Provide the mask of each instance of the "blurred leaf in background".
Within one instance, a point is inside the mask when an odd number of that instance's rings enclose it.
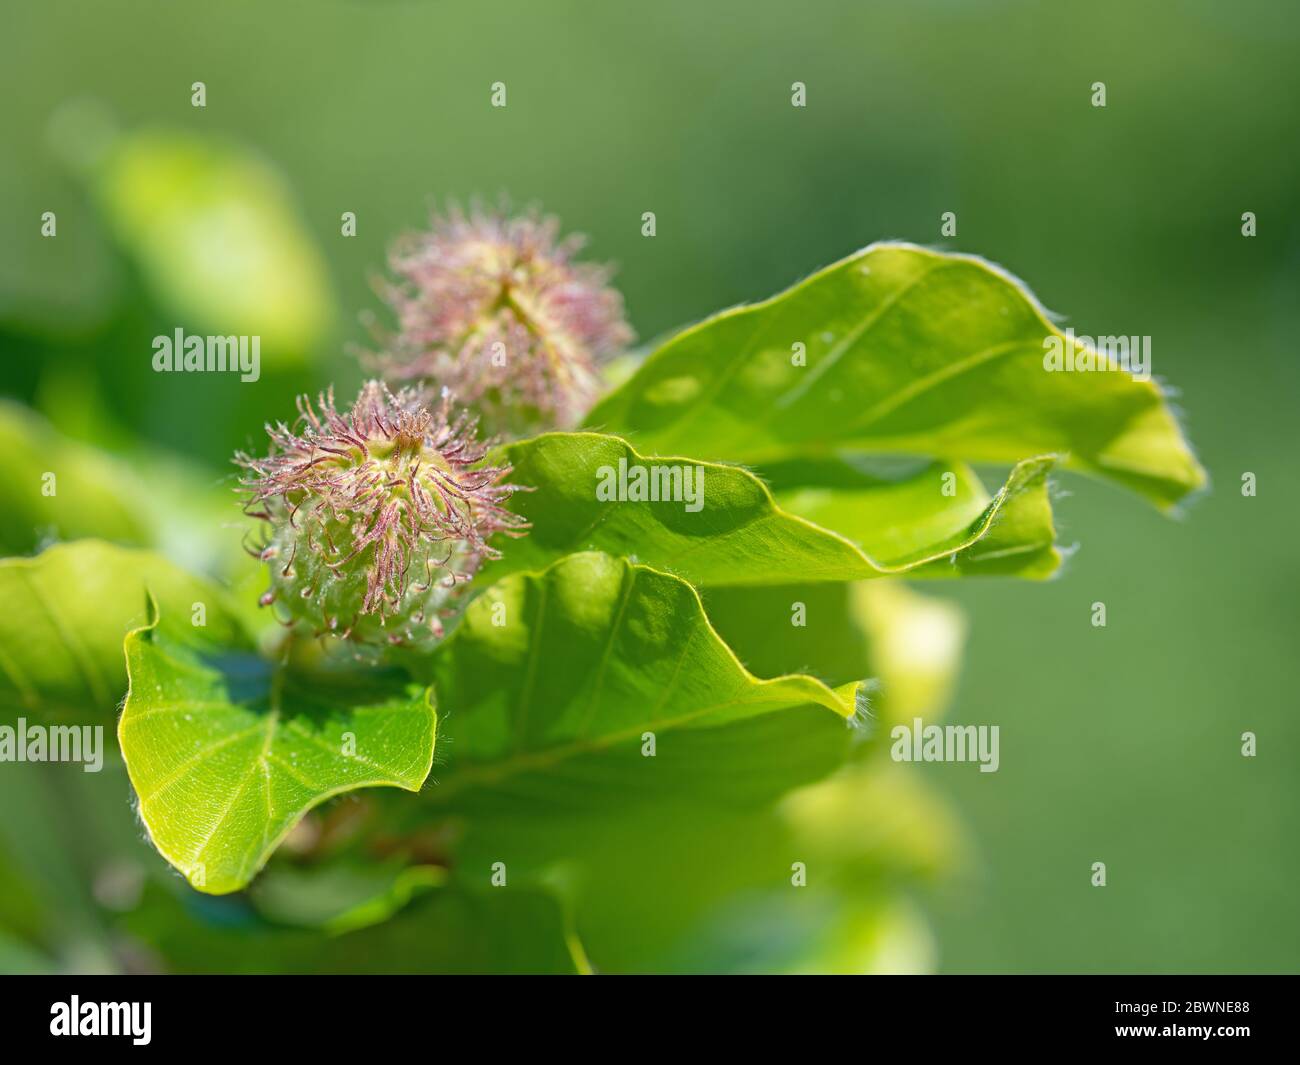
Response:
[[[243,146],[179,131],[143,130],[124,137],[112,147],[91,180],[105,220],[140,271],[147,288],[193,332],[259,336],[269,367],[302,359],[316,348],[331,323],[334,311],[319,250],[299,222],[297,205],[279,172]]]

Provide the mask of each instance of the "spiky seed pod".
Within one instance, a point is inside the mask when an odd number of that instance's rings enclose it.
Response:
[[[516,217],[475,207],[468,215],[454,207],[445,216],[434,214],[428,231],[407,234],[393,246],[389,264],[396,279],[380,288],[398,320],[397,333],[381,339],[385,350],[376,360],[385,376],[397,381],[435,380],[450,388],[460,401],[477,409],[494,432],[524,433],[546,428],[570,428],[577,424],[598,396],[600,364],[626,347],[634,336],[624,319],[621,295],[609,285],[609,267],[574,261],[584,242],[578,235],[560,239],[557,219],[534,212]]]
[[[442,637],[446,618],[454,616],[462,589],[484,560],[500,556],[488,542],[494,534],[521,535],[527,524],[504,507],[518,486],[503,483],[511,468],[485,464],[486,446],[476,439],[474,423],[464,414],[455,414],[447,391],[434,401],[423,389],[408,388],[395,393],[374,380],[364,385],[350,411],[338,412],[331,389],[313,405],[306,395],[298,399],[299,418],[292,428],[282,422],[266,428],[272,445],[266,458],[237,453],[235,461],[247,471],[240,484],[248,493],[246,512],[268,522],[268,535],[258,553],[269,564],[272,582],[263,604],[278,603],[291,621],[305,622],[317,634],[333,634],[363,643],[418,643]]]

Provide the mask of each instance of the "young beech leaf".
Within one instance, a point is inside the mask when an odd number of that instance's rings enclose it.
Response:
[[[73,538],[92,535],[123,543],[146,544],[153,534],[147,517],[133,501],[146,497],[149,492],[128,465],[94,448],[62,436],[37,414],[15,403],[0,400],[0,450],[5,456],[5,476],[0,479],[0,553],[15,555],[32,551],[46,538]]]
[[[358,788],[387,785],[417,792],[431,769],[437,724],[432,694],[378,671],[304,675],[241,653],[212,654],[196,650],[170,637],[155,618],[126,636],[125,647],[130,686],[117,734],[144,823],[157,850],[198,889],[216,895],[244,887],[303,814],[329,797]]]
[[[299,360],[320,338],[330,319],[330,298],[323,260],[295,209],[282,175],[253,153],[233,143],[194,135],[156,130],[132,134],[115,143],[95,175],[94,186],[103,216],[128,254],[133,258],[151,292],[182,321],[195,323],[194,333],[209,331],[257,337],[266,365]]]
[[[537,490],[515,496],[511,506],[531,523],[530,533],[484,569],[484,583],[517,571],[539,568],[564,555],[589,550],[634,557],[637,561],[675,573],[699,586],[754,585],[858,580],[905,572],[918,578],[989,574],[1046,577],[1059,565],[1046,480],[1054,460],[1048,456],[1021,462],[991,500],[974,473],[961,464],[941,464],[901,478],[874,478],[841,470],[784,469],[785,480],[802,485],[774,495],[756,475],[737,467],[681,459],[645,457],[620,438],[591,433],[552,433],[506,446],[499,457],[514,467],[513,479]],[[637,469],[646,470],[646,484],[655,483],[657,500],[638,498],[628,477]],[[944,473],[953,472],[953,495],[944,494]]]
[[[229,647],[239,639],[239,628],[231,618],[226,593],[215,584],[190,575],[152,552],[119,547],[94,539],[53,546],[35,558],[11,558],[0,563],[0,712],[38,712],[85,717],[110,714],[118,707],[128,686],[121,645],[126,632],[146,621],[146,593],[152,594],[162,609],[169,625],[191,642]]]
[[[448,719],[448,763],[427,798],[433,803],[539,811],[613,805],[660,796],[704,796],[730,803],[762,800],[828,773],[844,760],[857,720],[859,685],[854,682],[833,690],[807,675],[761,680],[747,672],[710,626],[694,588],[680,578],[601,553],[568,555],[539,574],[516,574],[494,585],[471,605],[459,629],[434,655],[430,666],[439,701],[455,711]]]
[[[251,571],[262,581],[261,567],[256,566],[230,528],[241,520],[232,514],[230,485],[216,483],[207,468],[181,456],[141,444],[124,454],[112,453],[66,436],[39,414],[16,403],[0,400],[0,453],[5,454],[6,474],[0,481],[0,554],[13,556],[31,554],[46,543],[89,538],[157,550],[182,567],[241,580]],[[131,607],[143,610],[143,595],[130,596]]]
[[[833,685],[855,677],[870,676],[879,683],[870,703],[877,730],[921,716],[928,720],[945,712],[960,663],[966,631],[965,617],[953,603],[914,591],[902,581],[888,580],[841,584],[708,589],[703,599],[711,623],[748,669],[762,676],[801,670]],[[805,625],[790,625],[792,602],[805,604]]]
[[[762,470],[780,507],[852,540],[874,557],[888,560],[887,572],[914,578],[988,576],[1051,577],[1060,566],[1062,555],[1056,544],[1048,478],[1056,458],[1045,456],[1018,462],[994,497],[990,498],[978,476],[966,465],[942,460],[902,476],[870,473],[858,457],[792,461]]]
[[[1031,454],[1066,453],[1069,466],[1125,484],[1162,506],[1172,505],[1206,481],[1157,385],[1119,370],[1065,372],[1045,369],[1046,342],[1066,342],[1025,286],[982,259],[887,242],[870,246],[762,303],[728,310],[684,331],[660,346],[625,384],[606,397],[589,415],[586,425],[626,433],[642,450],[764,465],[797,454],[824,454],[833,449],[946,456],[967,461],[1014,462]]]
[[[331,862],[315,863],[307,868],[273,861],[249,887],[249,899],[260,915],[279,924],[322,929],[333,934],[385,922],[416,897],[446,884],[448,870],[438,865],[408,865],[403,859],[343,858]]]

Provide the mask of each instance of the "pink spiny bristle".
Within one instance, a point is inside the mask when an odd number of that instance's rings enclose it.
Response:
[[[398,320],[396,334],[383,338],[384,351],[376,360],[386,376],[396,380],[438,380],[450,387],[463,402],[513,411],[533,410],[551,427],[572,427],[597,397],[599,365],[628,346],[635,337],[624,319],[622,297],[609,283],[610,267],[574,261],[584,242],[581,237],[560,238],[558,220],[532,211],[519,216],[475,207],[468,214],[454,206],[444,215],[433,215],[428,231],[408,234],[393,247],[389,265],[396,279],[380,288]]]
[[[496,534],[521,535],[528,524],[506,506],[519,487],[504,482],[511,468],[486,463],[488,444],[477,439],[475,420],[456,410],[446,389],[436,396],[420,386],[393,391],[379,381],[366,382],[350,409],[338,410],[331,389],[314,402],[300,397],[296,423],[268,425],[269,453],[261,458],[239,452],[235,460],[246,472],[240,486],[247,492],[246,511],[267,518],[273,529],[261,556],[272,565],[273,581],[303,581],[295,595],[267,595],[291,609],[294,600],[322,601],[326,588],[337,593],[363,575],[364,591],[358,586],[356,615],[375,615],[379,623],[409,607],[408,592],[423,594],[443,583],[449,587],[469,580],[484,560],[500,556],[488,541]],[[338,631],[337,612],[331,626],[324,616],[313,619],[321,632]]]

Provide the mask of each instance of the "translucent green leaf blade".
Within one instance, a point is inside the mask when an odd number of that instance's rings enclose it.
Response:
[[[1129,486],[1161,505],[1174,504],[1206,481],[1158,387],[1122,371],[1050,372],[1044,367],[1045,340],[1063,337],[1023,285],[983,260],[900,244],[876,244],[821,271],[768,301],[722,313],[677,335],[653,353],[632,378],[592,410],[587,425],[625,433],[643,450],[762,464],[800,453],[824,453],[835,448],[954,457],[966,461],[1014,462],[1037,453],[1067,454],[1070,466]]]
[[[330,797],[357,788],[388,785],[418,791],[431,768],[436,728],[435,708],[423,690],[375,673],[303,677],[247,656],[203,657],[167,637],[155,624],[130,632],[125,643],[130,687],[117,735],[139,803],[139,812],[158,851],[198,889],[215,894],[236,890],[248,882],[305,812]]]
[[[432,672],[440,703],[453,711],[448,720],[448,767],[427,795],[433,803],[463,802],[466,794],[507,806],[585,805],[669,794],[705,794],[732,802],[762,798],[826,774],[843,759],[858,705],[858,684],[832,689],[805,675],[761,680],[746,672],[708,623],[694,588],[679,578],[602,554],[571,555],[538,574],[517,574],[495,585],[471,606],[460,628],[433,657]],[[654,755],[644,754],[647,733],[654,733]]]
[[[1056,541],[1048,478],[1055,465],[1055,457],[1045,456],[1018,462],[992,499],[973,470],[960,463],[940,461],[905,476],[881,478],[844,459],[792,462],[764,470],[779,507],[848,538],[880,562],[881,573],[920,578],[997,575],[1039,579],[1053,576],[1063,560]]]
[[[183,568],[240,579],[260,569],[243,548],[240,536],[232,530],[241,520],[232,516],[230,484],[215,483],[210,470],[153,446],[141,445],[124,454],[109,452],[63,434],[41,415],[19,404],[0,400],[0,450],[6,457],[6,475],[0,479],[0,555],[26,555],[49,543],[90,537],[128,546],[155,548]]]
[[[117,709],[128,686],[121,644],[128,630],[145,622],[147,592],[162,606],[170,625],[181,627],[191,642],[237,647],[243,638],[227,607],[225,593],[213,583],[192,576],[152,552],[119,547],[92,539],[53,546],[37,557],[0,560],[0,662],[0,711],[71,715],[106,715]]]
[[[683,459],[644,457],[619,438],[590,433],[552,433],[507,446],[501,456],[516,469],[511,478],[536,490],[515,496],[514,507],[533,524],[528,536],[511,544],[503,559],[489,565],[481,578],[488,583],[508,574],[542,567],[567,554],[591,550],[626,556],[681,576],[700,587],[859,580],[900,573],[921,577],[944,577],[987,573],[1037,577],[1049,576],[1059,564],[1046,478],[1054,463],[1050,456],[1021,463],[992,499],[973,472],[960,464],[941,464],[900,479],[849,478],[838,465],[834,481],[824,471],[784,470],[787,481],[800,487],[780,489],[776,499],[760,479],[742,468]],[[702,489],[697,510],[683,502],[598,498],[597,484],[622,467],[689,470]],[[951,496],[945,489],[945,474],[953,476]]]
[[[123,463],[91,447],[63,437],[35,413],[15,403],[0,401],[0,453],[5,454],[6,474],[0,481],[0,552],[14,555],[30,552],[45,539],[72,539],[91,535],[118,542],[141,545],[148,543],[152,533],[146,510],[130,502],[148,495],[144,485]]]

